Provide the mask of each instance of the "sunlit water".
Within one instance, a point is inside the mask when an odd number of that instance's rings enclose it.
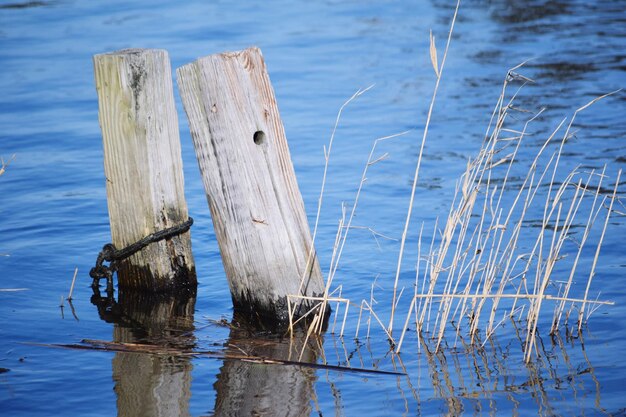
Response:
[[[353,339],[357,322],[356,308],[348,316],[344,338],[327,333],[322,340],[312,340],[300,359],[302,340],[289,343],[269,337],[259,339],[243,329],[225,327],[232,317],[230,298],[184,114],[178,98],[187,201],[196,222],[192,230],[193,250],[200,281],[196,300],[166,300],[146,305],[131,299],[117,299],[117,306],[93,297],[87,273],[102,245],[110,239],[91,55],[129,47],[167,48],[174,69],[204,55],[256,45],[262,49],[278,100],[307,213],[313,225],[323,165],[323,146],[327,143],[339,106],[359,88],[375,86],[346,109],[335,139],[317,244],[323,270],[328,268],[342,201],[351,202],[371,146],[375,138],[409,130],[408,134],[381,147],[390,157],[371,169],[355,222],[397,240],[401,234],[421,138],[435,78],[428,52],[429,32],[432,28],[441,60],[454,2],[237,2],[97,2],[47,1],[22,3],[2,1],[0,7],[0,154],[9,164],[0,179],[0,289],[26,289],[0,293],[0,409],[3,415],[27,416],[52,415],[289,415],[621,415],[625,413],[626,354],[624,217],[615,213],[609,225],[590,293],[617,304],[597,310],[581,337],[549,336],[550,314],[539,322],[538,358],[523,364],[523,324],[507,322],[481,349],[468,346],[466,337],[446,339],[442,354],[429,355],[413,333],[405,340],[401,356],[391,355],[386,338],[373,320],[369,340],[364,320],[358,342]],[[412,293],[419,224],[431,233],[436,219],[445,217],[467,159],[478,151],[508,68],[530,59],[519,72],[537,81],[524,89],[516,105],[534,112],[546,105],[547,110],[533,125],[520,159],[528,160],[559,122],[596,96],[624,87],[626,22],[624,1],[519,2],[497,0],[464,2],[461,6],[426,144],[401,282]],[[610,185],[626,160],[626,96],[622,91],[581,112],[562,160],[564,168],[600,169],[606,164]],[[377,312],[386,323],[399,244],[356,228],[351,234],[335,280],[355,303],[369,299],[371,285],[376,277]],[[203,357],[50,349],[26,343],[78,343],[83,339],[150,343],[214,353]],[[407,373],[399,376],[249,363],[217,357],[244,354]],[[68,292],[74,268],[79,270],[73,305],[59,306]],[[409,296],[401,298],[399,311],[407,311]],[[590,266],[593,251],[581,263]]]

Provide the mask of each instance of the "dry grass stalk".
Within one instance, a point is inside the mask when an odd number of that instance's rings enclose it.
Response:
[[[414,317],[418,342],[427,346],[422,334],[433,329],[434,353],[439,350],[452,323],[457,340],[462,339],[462,323],[466,321],[471,344],[486,344],[507,318],[526,323],[525,358],[528,362],[537,346],[536,335],[543,301],[555,302],[551,333],[557,332],[565,313],[565,323],[574,305],[579,305],[578,326],[600,305],[612,305],[609,301],[590,300],[588,296],[602,242],[615,201],[621,204],[617,196],[620,170],[611,196],[600,198],[605,171],[584,173],[577,166],[561,179],[560,161],[565,144],[573,135],[571,130],[577,115],[592,104],[612,93],[596,98],[580,108],[573,114],[556,148],[550,152],[567,119],[562,120],[540,145],[522,178],[514,181],[513,167],[520,164],[519,153],[522,141],[530,135],[529,127],[545,110],[533,113],[514,104],[522,88],[533,81],[517,72],[523,63],[509,70],[487,128],[482,146],[476,157],[468,162],[466,170],[457,184],[453,201],[442,230],[436,224],[428,252],[422,255],[422,224],[418,241],[418,257],[413,295],[395,351],[400,352],[410,320]],[[369,313],[367,335],[369,339],[372,316],[378,322],[392,345],[396,343],[393,334],[395,314],[405,287],[399,289],[399,279],[425,142],[460,2],[457,3],[442,61],[439,66],[434,38],[430,36],[430,57],[437,77],[420,146],[396,267],[389,323],[386,327],[373,309],[375,280],[371,287],[370,298],[355,306],[358,310],[355,338],[358,338],[364,312]],[[350,303],[348,299],[329,295],[350,229],[363,227],[353,226],[352,222],[368,169],[372,165],[386,158],[387,154],[374,159],[374,151],[379,142],[405,133],[375,140],[350,212],[343,204],[328,274],[325,293],[318,308],[311,312],[314,317],[307,334],[321,333],[326,303],[337,300],[337,311],[345,303],[341,335],[344,331]],[[583,298],[571,296],[576,270],[594,223],[603,207],[608,209]],[[584,227],[583,235],[565,281],[559,281],[554,277],[562,275],[568,242],[576,241],[574,227]],[[326,164],[318,208],[319,216],[330,151],[337,123],[325,155]],[[510,126],[518,114],[531,114],[520,127]],[[508,89],[514,81],[520,84],[509,98]],[[593,195],[590,209],[581,221],[581,213],[588,209],[589,194]],[[486,323],[483,342],[479,334],[481,325]],[[337,122],[344,107],[357,96],[358,92],[340,108]],[[540,212],[540,221],[529,220]],[[376,236],[384,236],[368,228]]]
[[[15,155],[14,153],[8,161],[4,161],[4,160],[1,156],[0,159],[0,176],[4,174],[6,170],[7,166],[8,167],[15,157]]]
[[[512,79],[521,79],[523,84],[530,80],[511,71],[507,77],[482,149],[474,160],[470,161],[458,185],[451,209],[435,250],[430,250],[422,287],[428,282],[427,288],[418,294],[416,289],[405,319],[405,326],[395,351],[400,351],[411,314],[416,314],[416,328],[419,336],[431,322],[430,313],[433,303],[438,303],[434,324],[435,352],[439,349],[450,323],[454,323],[458,339],[462,321],[467,318],[472,344],[478,334],[482,311],[489,305],[490,309],[485,332],[485,343],[508,316],[521,318],[524,310],[527,328],[526,341],[526,361],[531,359],[540,312],[544,300],[556,301],[552,331],[556,331],[567,304],[579,304],[579,327],[582,323],[586,304],[610,306],[611,302],[589,301],[587,288],[585,297],[577,298],[569,296],[578,260],[599,210],[610,199],[605,226],[617,195],[620,172],[612,196],[606,197],[598,204],[604,170],[599,176],[592,171],[584,180],[578,167],[571,171],[561,183],[557,182],[559,163],[565,142],[570,138],[571,127],[578,112],[588,107],[594,100],[577,111],[570,121],[557,150],[543,159],[548,159],[542,169],[541,158],[564,124],[564,119],[539,149],[518,189],[509,186],[509,179],[522,139],[527,136],[528,126],[541,112],[531,117],[521,130],[505,128],[505,122],[511,111],[518,111],[512,104],[517,92],[507,104],[504,98],[507,85]],[[583,223],[585,231],[567,281],[553,294],[551,289],[555,284],[553,273],[563,258],[564,245],[573,238],[571,228],[580,225],[579,215],[583,200],[589,192],[595,196],[590,212]],[[534,200],[541,188],[547,189],[542,203],[543,215],[534,245],[529,252],[521,252],[519,240],[523,226],[528,224],[527,215],[536,205]],[[497,322],[497,311],[502,300],[514,300],[510,313],[506,313]],[[515,305],[522,300],[527,302],[528,309]],[[596,252],[596,261],[605,230],[604,228]],[[503,176],[496,175],[494,171],[504,169]],[[590,286],[595,263],[586,287]],[[593,193],[595,178],[598,182]]]
[[[321,333],[324,323],[323,317],[325,316],[328,303],[332,301],[338,301],[330,297],[330,289],[333,283],[350,229],[366,228],[361,226],[353,226],[352,223],[358,204],[362,189],[367,179],[367,173],[370,167],[388,158],[387,152],[377,157],[376,150],[377,146],[382,142],[406,135],[410,131],[405,131],[399,133],[375,139],[369,154],[367,162],[365,165],[352,207],[348,216],[346,204],[342,204],[342,217],[340,218],[337,231],[325,287],[324,296],[320,298],[321,303],[314,308],[315,312],[309,311],[303,317],[312,313],[316,316],[309,326],[313,327],[310,331],[318,334]],[[290,318],[290,331],[293,335],[293,326],[299,321],[293,322],[292,317],[293,308],[290,303],[292,299],[301,299],[306,298],[299,296],[290,296],[288,306]],[[340,335],[343,335],[349,307],[349,300],[342,300],[345,304],[344,319],[341,330]],[[377,236],[387,239],[393,240],[394,239],[367,227],[366,229],[370,231],[378,244]],[[337,124],[336,124],[332,134],[329,149],[330,151],[332,144]],[[344,106],[359,95],[357,91],[344,105]],[[329,157],[329,153],[325,153],[326,161],[325,172],[327,168]],[[322,195],[321,193],[318,208],[318,217],[321,206]],[[337,118],[338,124],[340,114],[343,110],[343,106]],[[313,240],[317,234],[315,229]],[[316,219],[316,228],[318,223],[318,219]],[[325,177],[322,182],[325,183]],[[369,88],[361,92],[367,91]]]
[[[610,197],[610,201],[601,235],[599,239],[595,253],[591,270],[585,291],[584,300],[585,300],[582,304],[580,309],[578,323],[578,329],[580,333],[583,322],[583,317],[587,303],[590,286],[595,274],[595,270],[600,251],[612,210],[613,204],[616,199],[619,184],[622,170],[620,169],[617,175],[612,196]],[[590,313],[588,313],[589,318]]]
[[[356,92],[347,100],[343,103],[338,112],[329,142],[328,149],[324,148],[324,158],[325,162],[320,190],[320,194],[318,198],[318,204],[312,239],[311,249],[308,255],[306,268],[303,270],[307,271],[313,258],[314,245],[317,234],[323,199],[325,188],[330,157],[335,136],[342,114],[347,105],[373,87],[372,85],[364,89],[360,89]],[[300,291],[302,287],[305,278],[304,275],[301,279]]]
[[[324,146],[324,158],[325,162],[319,196],[318,200],[318,204],[311,245],[307,258],[306,266],[304,271],[308,271],[311,263],[316,255],[314,254],[315,240],[316,240],[324,194],[330,157],[335,136],[342,114],[347,105],[373,87],[372,85],[364,89],[360,89],[356,92],[347,100],[343,103],[338,112],[329,142],[328,149]],[[291,298],[301,298],[299,297],[288,297],[289,326],[290,334],[293,335],[293,315],[296,309],[291,306]],[[303,274],[301,278],[298,294],[302,294],[303,286],[306,278]],[[321,332],[321,327],[324,321],[319,319],[318,332]],[[324,314],[327,300],[322,302],[325,304],[321,306],[324,310],[319,313]],[[325,298],[327,297],[329,285],[326,285]],[[309,315],[308,311],[305,315]],[[317,305],[314,309],[318,307]]]
[[[436,74],[436,81],[426,120],[414,175],[406,218],[401,240],[393,289],[392,308],[387,334],[393,334],[393,327],[397,294],[398,283],[401,270],[405,244],[410,222],[415,197],[415,193],[418,181],[424,147],[428,133],[433,110],[437,95],[451,40],[460,4],[460,0],[457,1],[453,17],[451,22],[445,49],[440,66],[436,66],[436,50],[434,42],[434,38],[431,34],[431,59],[434,59],[433,63]]]
[[[72,300],[72,296],[75,283],[78,271],[78,268],[75,268],[75,269],[71,285],[69,293],[67,299],[70,303]]]

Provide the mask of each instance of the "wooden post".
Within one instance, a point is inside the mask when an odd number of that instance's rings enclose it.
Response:
[[[324,291],[324,284],[318,261],[314,251],[312,258],[308,259],[312,243],[307,218],[297,183],[276,101],[262,55],[258,48],[251,48],[244,51],[211,55],[179,68],[177,74],[180,95],[187,115],[221,253],[235,307],[282,323],[288,319],[287,295],[321,296]],[[305,300],[295,314],[300,315],[319,302]]]
[[[129,49],[94,56],[95,81],[99,100],[99,119],[103,137],[107,197],[113,245],[121,249],[155,232],[187,222],[188,214],[184,191],[184,185],[178,123],[174,102],[170,62],[166,50]],[[157,292],[197,285],[194,262],[191,251],[190,232],[151,244],[122,262],[118,267],[118,283],[120,287],[137,288],[150,292]]]

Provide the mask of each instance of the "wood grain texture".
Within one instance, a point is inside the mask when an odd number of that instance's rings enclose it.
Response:
[[[156,231],[180,224],[189,219],[184,193],[184,183],[177,116],[174,104],[171,70],[168,54],[163,50],[130,49],[94,56],[95,79],[99,102],[99,119],[103,137],[107,197],[113,245],[120,249]],[[191,251],[190,231],[176,237],[151,244],[122,263],[118,272],[118,282],[121,287],[140,288],[155,292],[196,285],[195,267]]]
[[[302,277],[305,279],[302,294],[320,296],[324,291],[324,283],[316,256],[306,272],[308,254],[312,244],[309,226],[298,186],[277,104],[261,52],[255,47],[243,51],[211,55],[179,68],[177,74],[179,90],[188,119],[220,249],[235,306],[257,314],[287,320],[286,295],[297,295]],[[303,307],[311,307],[309,301]]]

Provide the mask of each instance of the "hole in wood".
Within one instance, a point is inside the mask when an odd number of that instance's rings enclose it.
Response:
[[[266,135],[265,134],[263,131],[256,131],[253,136],[254,143],[258,145],[264,144]]]

